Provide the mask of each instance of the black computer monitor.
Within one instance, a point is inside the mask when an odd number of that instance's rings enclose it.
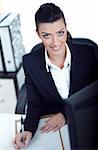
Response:
[[[68,98],[66,104],[66,109],[68,124],[70,139],[71,145],[71,149],[74,150],[94,150],[98,148],[98,81],[95,82],[82,89],[78,92],[77,92]]]

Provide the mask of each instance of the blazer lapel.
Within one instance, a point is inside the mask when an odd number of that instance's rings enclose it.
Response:
[[[60,103],[62,99],[57,90],[51,74],[50,72],[47,72],[46,67],[44,52],[42,50],[42,53],[40,53],[40,57],[36,59],[38,59],[38,60],[34,68],[32,68],[33,76],[35,79],[36,77],[36,81],[40,83],[38,84],[43,88],[44,92],[48,92],[47,93],[51,98],[52,96],[52,99],[57,101],[57,99]]]
[[[56,100],[61,101],[61,99],[62,99],[57,90],[54,82],[52,76],[50,72],[47,72],[47,71],[40,68],[36,73],[36,71],[32,74],[34,75],[36,79],[39,83],[43,89],[45,93],[46,92],[52,99],[58,101]]]
[[[82,72],[83,70],[82,71],[83,67],[82,66],[80,66],[84,64],[80,63],[81,60],[79,59],[81,59],[78,52],[79,48],[79,46],[75,44],[72,44],[72,43],[68,45],[71,52],[71,64],[70,79],[70,84],[69,95],[71,95],[77,91],[79,89],[80,85]]]

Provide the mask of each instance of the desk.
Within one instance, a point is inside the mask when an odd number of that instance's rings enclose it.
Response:
[[[12,141],[16,133],[14,132],[16,131],[15,128],[15,120],[20,120],[21,116],[22,115],[10,114],[0,114],[0,150],[14,150],[14,148],[12,144]],[[59,131],[55,132],[45,133],[40,133],[40,130],[37,130],[37,133],[36,131],[35,135],[32,140],[31,140],[29,145],[27,149],[26,147],[26,150],[32,150],[30,149],[35,150],[63,150],[62,147],[62,143],[60,137]],[[61,136],[63,142],[64,148],[64,150],[70,150],[69,137],[68,132],[67,125],[65,126],[60,130]],[[45,119],[41,119],[39,125],[38,129],[39,129],[39,127],[43,124]]]

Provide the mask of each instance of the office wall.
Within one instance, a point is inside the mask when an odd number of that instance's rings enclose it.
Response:
[[[84,37],[89,38],[93,40],[98,43],[98,8],[98,4],[97,0],[57,0],[1,0],[0,5],[0,10],[2,13],[7,12],[12,12],[16,11],[16,12],[20,13],[21,19],[21,28],[23,37],[23,41],[26,48],[26,51],[29,52],[34,45],[38,42],[40,41],[35,31],[35,28],[34,15],[36,11],[42,3],[49,2],[53,2],[60,6],[61,8],[64,12],[67,23],[67,27],[68,29],[71,33],[73,37]]]

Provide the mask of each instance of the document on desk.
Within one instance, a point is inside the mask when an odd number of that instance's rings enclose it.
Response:
[[[39,128],[42,126],[47,118],[43,119],[41,119],[39,125],[38,129],[35,134],[35,135],[30,142],[29,146],[24,150],[71,150],[70,147],[70,142],[68,141],[69,139],[68,126],[66,125],[56,132],[42,133],[41,132]],[[20,119],[21,121],[21,115],[11,114],[1,114],[0,112],[0,150],[15,150],[15,149],[12,143],[13,139],[15,136],[16,132],[20,132],[21,124]],[[22,117],[25,118],[25,116]]]
[[[43,125],[44,125],[46,118],[40,120],[38,128],[34,136],[30,142],[29,146],[24,150],[67,150],[69,149],[65,149],[63,146],[62,140],[61,137],[60,132],[59,130],[55,132],[52,131],[48,133],[43,133],[40,131],[40,127]],[[18,133],[18,130],[19,132],[21,126],[19,121],[17,121],[17,128],[19,129],[16,129]]]

